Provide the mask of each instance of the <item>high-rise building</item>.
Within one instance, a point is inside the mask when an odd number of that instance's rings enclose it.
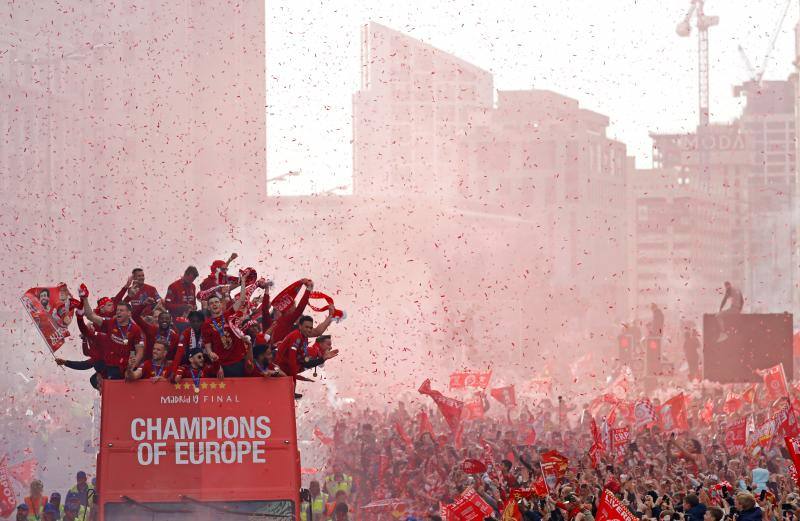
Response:
[[[354,193],[361,196],[387,197],[396,195],[405,197],[445,195],[452,184],[447,180],[455,177],[458,150],[457,139],[463,133],[473,110],[491,108],[493,100],[493,78],[490,73],[425,43],[371,21],[362,28],[362,51],[361,88],[353,97],[353,137]]]
[[[700,314],[716,311],[721,296],[720,289],[726,279],[739,288],[747,288],[748,218],[746,191],[748,175],[752,168],[752,156],[739,123],[725,125],[712,125],[690,134],[654,134],[654,171],[638,172],[632,182],[635,187],[632,197],[636,205],[638,296],[640,310],[660,296],[682,317],[697,318]]]
[[[750,220],[748,230],[747,294],[751,312],[779,312],[792,310],[796,275],[794,267],[796,234],[793,217],[796,167],[794,86],[792,81],[763,81],[758,85],[743,89],[747,100],[741,119],[741,128],[752,155],[752,166],[747,179],[747,201]]]

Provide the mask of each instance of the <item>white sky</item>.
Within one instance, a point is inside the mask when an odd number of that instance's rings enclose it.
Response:
[[[372,2],[352,0],[273,0],[266,2],[267,118],[267,168],[270,179],[294,169],[303,174],[269,184],[270,193],[301,194],[348,187],[339,193],[350,193],[352,170],[351,99],[360,84],[360,26],[370,19],[422,40],[494,73],[495,89],[543,88],[577,98],[583,107],[608,115],[612,121],[609,135],[625,142],[640,167],[650,167],[651,131],[692,131],[697,121],[697,37],[679,38],[674,30],[689,6],[689,0],[481,0],[477,1],[383,0]],[[754,66],[761,63],[787,0],[706,0],[706,14],[720,16],[720,25],[710,30],[711,121],[729,121],[737,116],[742,106],[732,94],[732,87],[749,77],[736,46],[742,44]],[[764,79],[784,79],[793,71],[794,33],[800,0],[789,0],[791,4],[770,60]]]

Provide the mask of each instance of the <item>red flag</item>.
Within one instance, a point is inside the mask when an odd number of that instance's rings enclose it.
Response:
[[[741,396],[744,402],[751,404],[755,403],[756,393],[756,384],[749,386],[749,388],[743,392]]]
[[[756,371],[763,377],[765,386],[767,393],[768,400],[774,400],[788,395],[788,388],[782,363],[778,364],[765,370]]]
[[[541,468],[546,484],[550,490],[554,490],[558,484],[565,476],[569,461],[567,457],[554,450],[551,450],[542,454],[541,459]]]
[[[16,497],[14,492],[14,488],[6,462],[7,462],[7,456],[0,460],[0,517],[6,518],[16,511]]]
[[[786,446],[794,466],[794,471],[795,481],[798,487],[800,487],[800,440],[796,437],[787,437],[785,439]]]
[[[547,485],[543,476],[540,476],[533,482],[532,487],[533,491],[536,496],[543,497],[547,496],[549,492]]]
[[[765,448],[769,446],[777,430],[776,416],[772,416],[757,427],[753,432],[747,444],[747,450],[752,453],[756,447],[760,447]]]
[[[462,464],[462,470],[467,474],[479,474],[483,473],[487,471],[486,465],[482,462],[478,460],[474,459],[466,459]]]
[[[413,448],[413,443],[410,437],[409,437],[401,423],[398,420],[394,425],[394,427],[396,432],[400,438],[408,448]]]
[[[512,494],[507,500],[503,506],[501,516],[501,521],[522,521],[522,515],[519,509],[516,497]]]
[[[626,427],[612,429],[611,436],[612,450],[621,451],[624,447],[628,445],[630,438],[630,428],[626,426]]]
[[[450,375],[450,381],[449,385],[450,389],[459,389],[468,387],[485,389],[488,385],[491,378],[491,371],[484,372],[474,371],[465,371],[461,372],[455,372]]]
[[[713,411],[714,407],[713,405],[713,401],[710,397],[706,402],[703,408],[700,412],[699,416],[701,420],[705,423],[709,425],[713,422]]]
[[[462,413],[461,420],[467,420],[480,419],[484,417],[484,403],[481,396],[476,396],[468,401],[464,402],[464,407]]]
[[[723,407],[723,411],[728,414],[732,414],[736,412],[743,407],[744,401],[740,395],[731,391],[727,393],[726,400]]]
[[[650,400],[645,398],[639,400],[634,404],[633,411],[635,422],[635,429],[641,429],[646,428],[652,425],[656,420],[655,410]]]
[[[597,509],[597,513],[595,517],[596,521],[637,521],[637,519],[617,498],[610,490],[604,489],[601,495],[601,500]]]
[[[744,417],[728,425],[725,434],[725,445],[729,452],[737,452],[742,451],[746,447],[747,431],[747,417]]]
[[[777,423],[779,431],[783,433],[783,435],[792,437],[800,435],[800,428],[798,425],[797,417],[792,403],[787,400],[787,404],[783,406],[777,414]]]
[[[419,412],[417,416],[418,428],[418,435],[428,432],[431,436],[435,436],[434,435],[433,427],[427,414],[424,410]]]
[[[22,295],[21,300],[38,331],[53,354],[63,345],[66,338],[70,336],[68,327],[72,320],[74,310],[70,303],[71,295],[66,285],[61,284],[55,287],[43,287],[31,288]]]
[[[686,407],[686,400],[684,394],[681,393],[665,402],[659,409],[659,415],[660,425],[663,431],[667,432],[684,431],[688,430],[688,421]]]
[[[29,459],[15,465],[8,467],[8,471],[12,477],[14,477],[18,482],[24,486],[28,486],[29,484],[34,478],[38,464],[37,459]]]
[[[313,434],[320,440],[323,445],[330,446],[334,446],[334,439],[325,435],[319,428],[314,428]]]
[[[490,517],[493,512],[491,506],[472,489],[468,488],[457,498],[453,504],[447,505],[448,517],[449,521],[483,521],[486,517]]]
[[[602,436],[594,418],[591,418],[591,422],[590,424],[593,441],[593,446],[595,446],[599,452],[605,450],[605,446],[603,442]]]
[[[513,407],[517,405],[516,403],[515,390],[513,384],[508,386],[491,389],[490,393],[492,397],[502,404],[507,407]]]
[[[430,396],[435,402],[448,425],[453,433],[456,433],[460,424],[462,412],[464,407],[464,403],[458,400],[444,396],[440,391],[432,390],[430,380],[426,379],[420,387],[418,392]]]

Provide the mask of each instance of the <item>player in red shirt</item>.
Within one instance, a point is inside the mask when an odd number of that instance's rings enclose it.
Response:
[[[141,309],[133,312],[132,316],[134,321],[141,329],[144,335],[145,345],[144,358],[148,359],[152,357],[152,351],[153,345],[157,340],[168,348],[167,358],[173,358],[176,353],[179,341],[179,334],[172,326],[172,316],[159,303],[156,308],[158,326],[147,323],[141,316]]]
[[[221,367],[216,363],[206,364],[203,350],[198,348],[192,348],[188,354],[188,364],[180,366],[174,377],[174,383],[179,384],[183,378],[191,378],[194,384],[195,393],[198,393],[200,389],[200,379],[205,378],[216,377],[223,380],[224,373]]]
[[[339,354],[337,350],[325,351],[321,358],[311,358],[309,351],[308,339],[314,331],[313,320],[310,316],[301,316],[298,322],[298,328],[285,337],[278,347],[276,359],[276,363],[286,375],[296,377],[303,370],[323,364],[327,360],[335,357]],[[327,320],[332,320],[332,311]]]
[[[99,332],[105,333],[107,337],[104,348],[104,360],[106,368],[106,377],[110,379],[121,379],[128,364],[137,367],[142,359],[144,352],[144,346],[141,330],[131,319],[131,308],[130,304],[123,302],[116,306],[115,317],[105,319],[95,314],[90,305],[87,297],[83,297],[84,311],[84,316],[97,327]],[[135,353],[131,361],[131,350]]]
[[[126,301],[132,306],[133,310],[138,310],[144,308],[148,300],[151,299],[156,303],[162,300],[156,288],[145,283],[145,275],[143,269],[139,268],[135,268],[132,272],[132,282],[128,290]]]
[[[147,360],[139,367],[135,369],[128,367],[126,370],[126,380],[136,380],[144,378],[151,378],[154,382],[164,379],[170,379],[172,369],[167,360],[167,348],[163,342],[156,340],[152,347],[152,358]]]
[[[184,365],[188,364],[188,352],[193,348],[198,348],[203,349],[202,332],[202,327],[205,321],[205,317],[202,311],[190,311],[188,317],[189,327],[182,332],[178,344],[177,350],[173,358],[173,374],[176,372],[180,365]]]
[[[241,377],[245,375],[245,360],[247,349],[244,338],[239,338],[231,328],[229,322],[240,308],[246,305],[246,295],[244,283],[244,278],[240,283],[240,293],[237,299],[233,304],[231,309],[223,312],[222,304],[218,296],[211,296],[207,302],[210,315],[201,328],[205,352],[212,362],[218,362],[222,367],[226,377]]]
[[[174,319],[181,317],[186,318],[189,312],[197,309],[195,280],[200,276],[197,268],[193,266],[188,266],[182,277],[169,285],[164,301],[167,309]]]

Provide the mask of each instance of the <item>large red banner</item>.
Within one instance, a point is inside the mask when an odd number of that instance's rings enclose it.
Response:
[[[98,484],[102,501],[118,501],[124,495],[141,502],[176,502],[186,496],[205,501],[226,500],[274,500],[295,498],[299,489],[300,466],[296,438],[293,384],[290,378],[238,378],[225,380],[202,379],[198,389],[191,383],[103,381],[101,436],[98,473]]]
[[[686,399],[685,394],[681,393],[667,401],[659,408],[659,414],[660,426],[664,432],[684,431],[688,430],[688,420],[686,408]]]
[[[747,440],[747,418],[743,417],[727,426],[725,434],[725,445],[729,452],[739,452],[745,449]]]
[[[784,438],[785,440],[786,446],[793,464],[795,470],[794,475],[797,486],[800,486],[800,440],[796,437],[788,437],[788,436]]]
[[[64,343],[65,338],[70,335],[68,327],[72,320],[73,312],[69,304],[70,293],[65,284],[54,287],[43,287],[31,288],[22,295],[21,300],[34,324],[45,342],[52,352],[56,352]]]
[[[423,382],[417,392],[427,395],[433,399],[451,430],[455,434],[458,430],[461,422],[464,405],[462,401],[444,396],[440,391],[432,389],[429,378]]]

